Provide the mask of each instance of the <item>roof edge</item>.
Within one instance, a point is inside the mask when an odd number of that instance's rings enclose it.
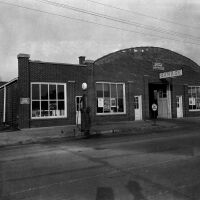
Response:
[[[172,51],[172,50],[161,47],[153,46],[138,46],[136,47],[132,47],[118,50],[110,53],[99,58],[94,61],[94,64],[100,60],[116,53],[122,52],[132,49],[133,51],[133,49],[148,48],[154,48],[161,49],[172,52],[178,55],[183,57],[193,63],[197,66],[199,67],[199,71],[200,69],[200,65],[191,59],[187,57],[186,56],[174,51]]]
[[[55,64],[62,65],[77,66],[85,67],[88,65],[82,64],[74,64],[66,63],[52,62],[45,61],[35,60],[30,60],[29,62],[33,63],[46,64]]]
[[[15,78],[11,80],[5,84],[1,86],[0,85],[0,89],[1,89],[16,81],[18,80],[18,76],[17,78]]]

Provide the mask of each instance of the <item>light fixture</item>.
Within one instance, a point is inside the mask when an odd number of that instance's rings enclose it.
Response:
[[[83,82],[85,83],[82,83],[82,89],[85,90],[87,89],[87,83]]]

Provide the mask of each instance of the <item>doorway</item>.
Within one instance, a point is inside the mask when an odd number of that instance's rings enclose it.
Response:
[[[171,118],[171,92],[170,85],[166,83],[154,83],[156,84],[151,83],[150,85],[149,83],[149,114],[150,118],[153,118],[155,114],[156,119],[157,118]],[[156,112],[155,113],[152,110],[152,104],[156,104],[158,108]]]
[[[183,107],[182,96],[176,96],[176,102],[177,114],[177,118],[182,118],[183,116]]]
[[[76,125],[80,125],[81,123],[81,102],[82,96],[76,96],[75,99],[76,97],[75,101],[76,105],[75,103],[76,107]]]
[[[159,89],[157,93],[158,111],[158,118],[168,118],[168,101],[166,88],[161,88],[163,89]]]
[[[142,96],[140,95],[138,96],[134,96],[134,106],[135,116],[135,120],[142,120]]]

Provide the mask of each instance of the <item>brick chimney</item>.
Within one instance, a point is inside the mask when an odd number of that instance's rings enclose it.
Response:
[[[84,64],[85,58],[85,56],[79,56],[79,64]]]
[[[18,94],[20,99],[23,98],[30,98],[30,77],[29,61],[30,55],[28,54],[18,54],[17,59],[18,57]],[[18,122],[19,128],[29,128],[30,124],[29,125],[30,115],[30,105],[26,104],[20,104],[18,109],[19,120]]]

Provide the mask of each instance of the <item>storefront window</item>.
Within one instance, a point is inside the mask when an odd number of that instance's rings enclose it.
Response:
[[[189,104],[189,110],[191,111],[200,110],[200,86],[189,86],[188,88]]]
[[[66,100],[65,95],[66,97],[66,86],[65,84],[51,83],[52,84],[46,83],[32,83],[31,86],[31,92],[32,96],[31,103],[31,108],[32,118],[53,118],[66,117],[66,103],[65,105]]]
[[[103,113],[107,114],[112,113],[125,113],[125,84],[123,83],[107,83],[99,82],[97,83],[96,84],[96,89],[97,107],[97,113],[99,114]]]

